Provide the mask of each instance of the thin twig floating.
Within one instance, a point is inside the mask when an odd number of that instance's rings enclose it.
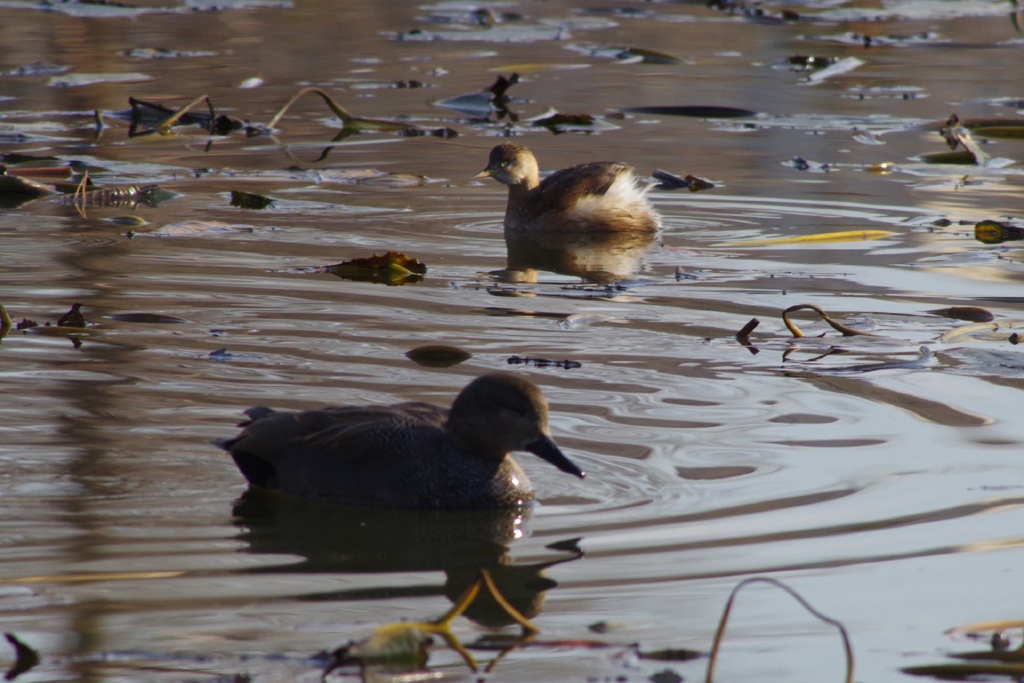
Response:
[[[307,87],[300,90],[288,100],[266,125],[266,129],[273,129],[290,107],[300,98],[311,93],[319,95],[331,110],[341,121],[345,129],[362,130],[395,131],[405,131],[416,130],[415,126],[397,122],[355,117],[320,88],[314,87]]]
[[[802,338],[806,336],[794,322],[789,317],[790,313],[800,310],[812,310],[818,313],[824,321],[844,336],[881,336],[868,332],[858,331],[847,326],[832,319],[827,312],[816,305],[812,304],[799,304],[787,308],[782,314],[783,322],[795,338]]]
[[[87,219],[85,208],[85,202],[86,188],[89,182],[89,174],[87,168],[83,174],[81,179],[72,196],[72,202],[80,216]]]
[[[158,132],[163,135],[169,134],[172,128],[179,120],[183,116],[194,107],[204,101],[206,102],[210,111],[210,117],[212,121],[216,117],[212,103],[207,95],[201,95],[156,125],[154,129]]]
[[[745,344],[749,342],[749,335],[759,326],[760,322],[758,318],[753,318],[736,333],[735,336],[738,341]]]
[[[711,649],[705,683],[712,683],[717,657],[725,632],[728,619],[734,602],[740,590],[746,586],[755,583],[765,583],[784,590],[817,619],[837,628],[842,638],[846,661],[846,676],[843,683],[853,683],[855,662],[851,643],[846,629],[840,622],[822,614],[794,590],[778,580],[767,577],[752,577],[742,581],[734,587],[725,606]]]

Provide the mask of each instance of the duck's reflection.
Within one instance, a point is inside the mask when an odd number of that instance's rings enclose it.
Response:
[[[531,508],[458,511],[410,510],[329,506],[249,491],[234,505],[235,523],[244,530],[240,535],[251,553],[300,556],[300,562],[285,567],[261,568],[252,571],[324,572],[339,573],[380,573],[414,571],[441,571],[446,575],[443,587],[432,589],[420,585],[411,590],[384,582],[377,588],[306,596],[316,600],[384,598],[408,595],[443,594],[454,602],[487,569],[502,596],[528,619],[541,611],[545,591],[558,585],[543,573],[548,567],[583,556],[574,544],[559,544],[560,553],[551,560],[532,564],[513,564],[508,545],[523,535]],[[499,627],[513,623],[508,614],[491,598],[483,594],[465,610],[464,615],[482,626]]]
[[[508,268],[500,274],[501,279],[512,282],[534,282],[537,278],[537,271],[547,271],[580,277],[587,281],[604,284],[632,277],[643,268],[643,260],[648,250],[658,238],[658,234],[649,232],[562,233],[518,231],[505,230]]]

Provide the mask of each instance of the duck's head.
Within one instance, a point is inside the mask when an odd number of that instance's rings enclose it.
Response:
[[[551,437],[547,421],[548,411],[547,401],[538,387],[528,380],[510,374],[496,373],[480,376],[464,388],[455,399],[448,418],[446,429],[453,443],[462,451],[496,459],[504,458],[509,452],[519,450],[531,452],[566,472],[582,478],[585,473],[563,454]]]
[[[539,184],[539,169],[535,156],[525,147],[515,143],[506,143],[494,147],[491,151],[486,168],[476,175],[477,178],[491,177],[504,184],[510,186],[525,184],[529,189]]]

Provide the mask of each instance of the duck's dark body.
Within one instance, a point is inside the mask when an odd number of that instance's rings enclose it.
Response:
[[[547,434],[546,405],[539,390],[526,380],[506,375],[487,375],[472,382],[459,396],[450,412],[426,403],[404,403],[382,407],[352,406],[301,412],[277,412],[263,406],[246,411],[250,419],[239,436],[220,445],[230,453],[250,485],[308,499],[329,500],[354,505],[443,509],[509,507],[533,499],[533,489],[526,475],[507,452],[528,449],[566,471],[582,476],[582,472],[564,457]]]

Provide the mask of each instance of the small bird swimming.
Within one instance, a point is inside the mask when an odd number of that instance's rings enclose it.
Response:
[[[381,406],[343,406],[300,412],[277,412],[263,406],[247,409],[248,420],[237,437],[217,443],[228,452],[252,487],[273,490],[299,498],[330,501],[352,505],[442,509],[515,507],[534,498],[530,479],[508,453],[519,449],[531,452],[565,472],[583,478],[584,472],[564,455],[549,435],[547,401],[538,387],[528,380],[505,372],[478,376],[459,393],[449,411],[420,401]]]
[[[585,232],[654,232],[661,227],[661,219],[646,198],[649,187],[638,186],[633,167],[621,162],[590,162],[559,170],[541,180],[536,157],[525,147],[515,143],[505,143],[491,149],[487,167],[475,177],[491,177],[509,187],[504,226],[507,231]]]

